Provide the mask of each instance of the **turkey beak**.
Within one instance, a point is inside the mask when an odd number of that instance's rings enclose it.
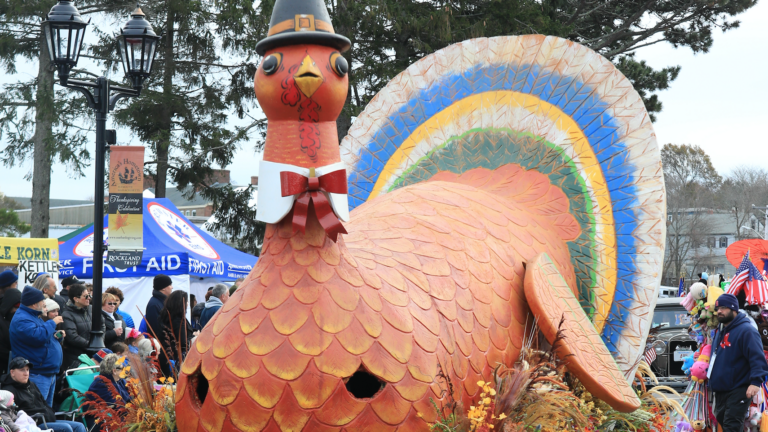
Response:
[[[302,93],[307,97],[311,97],[322,84],[324,80],[321,72],[311,57],[308,54],[303,60],[300,67],[294,76],[295,83]]]

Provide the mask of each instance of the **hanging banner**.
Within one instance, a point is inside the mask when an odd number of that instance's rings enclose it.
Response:
[[[51,261],[59,261],[59,249],[57,239],[26,238],[6,237],[0,237],[0,265],[16,265],[22,260]]]
[[[109,242],[106,264],[122,269],[126,269],[140,264],[142,260],[143,248],[143,179],[144,147],[138,146],[112,146],[110,157],[109,184],[108,222],[109,230]]]
[[[56,282],[57,290],[59,283],[59,261],[41,260],[20,260],[18,266],[18,284],[22,290],[24,286],[34,284],[35,279],[42,273],[46,273],[52,277]]]

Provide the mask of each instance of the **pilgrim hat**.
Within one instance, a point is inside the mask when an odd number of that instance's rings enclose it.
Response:
[[[304,44],[312,44],[328,46],[335,48],[342,52],[348,50],[351,44],[348,38],[335,34],[330,18],[323,0],[277,0],[274,6],[267,37],[258,42],[256,46],[256,52],[262,56],[269,50],[281,46]]]

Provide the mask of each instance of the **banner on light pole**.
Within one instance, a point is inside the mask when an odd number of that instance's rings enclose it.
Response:
[[[108,215],[109,241],[106,264],[122,269],[132,267],[141,263],[143,251],[143,179],[144,147],[138,146],[112,146],[110,158]]]

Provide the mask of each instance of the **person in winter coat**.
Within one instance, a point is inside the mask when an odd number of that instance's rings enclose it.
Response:
[[[11,352],[10,333],[10,323],[20,304],[21,292],[17,289],[8,289],[0,302],[0,373],[5,373],[8,369],[9,356]]]
[[[123,367],[119,360],[118,356],[114,354],[108,354],[100,364],[100,373],[94,380],[90,386],[86,395],[87,402],[105,403],[112,406],[119,405],[124,405],[132,400],[126,385],[125,380],[120,377]],[[102,431],[100,425],[95,423],[94,418],[86,415],[86,421],[91,431]]]
[[[40,317],[44,308],[45,298],[41,291],[27,285],[23,291],[21,297],[21,305],[12,319],[10,327],[10,335],[12,351],[15,356],[21,356],[36,366],[29,379],[34,382],[48,404],[52,407],[56,381],[56,377],[62,364],[63,355],[61,346],[58,339],[64,336],[65,332],[56,330],[56,326],[62,322],[61,316],[45,322]]]
[[[157,337],[160,337],[160,313],[164,306],[166,300],[173,290],[172,281],[170,277],[161,274],[156,276],[153,281],[153,290],[152,297],[149,301],[146,308],[145,315],[146,322],[149,328],[148,330],[150,334],[154,333]]]
[[[18,276],[10,270],[6,270],[0,273],[0,299],[8,289],[14,289],[18,287]]]
[[[110,346],[116,342],[121,342],[125,340],[127,330],[127,326],[122,316],[116,312],[119,301],[116,295],[108,293],[104,293],[102,299],[102,316],[105,327],[104,342],[105,346]],[[121,325],[116,326],[116,322]]]
[[[167,377],[173,376],[170,367],[169,360],[174,361],[178,365],[177,368],[186,356],[192,339],[194,335],[191,325],[186,318],[186,312],[188,304],[188,294],[183,291],[176,291],[171,294],[166,301],[165,307],[160,311],[160,342],[163,348],[159,354],[159,361],[162,372]]]
[[[110,287],[104,292],[115,295],[119,299],[118,304],[116,312],[123,317],[122,321],[123,320],[128,328],[135,328],[135,324],[131,315],[127,312],[119,309],[120,305],[122,305],[124,301],[124,296],[122,290],[116,287]]]
[[[212,291],[209,300],[206,301],[204,309],[201,314],[200,319],[200,329],[204,328],[215,314],[224,304],[229,298],[229,286],[220,283],[215,285]]]
[[[81,423],[64,420],[56,420],[54,410],[48,405],[40,392],[34,382],[29,379],[30,373],[30,368],[35,367],[29,361],[21,357],[16,357],[10,362],[9,369],[9,373],[0,377],[0,385],[4,391],[6,390],[13,394],[15,402],[19,410],[22,410],[30,416],[37,414],[43,414],[48,427],[56,432],[86,432],[85,426]],[[37,424],[42,427],[42,421]]]
[[[69,287],[69,295],[70,299],[62,313],[63,321],[62,329],[66,331],[66,335],[64,341],[64,369],[76,368],[79,363],[77,359],[81,354],[87,354],[86,350],[89,345],[92,325],[92,310],[90,304],[91,297],[83,284],[76,284]],[[103,321],[101,331],[106,330]]]
[[[10,428],[11,432],[19,432],[21,429],[15,422],[18,417],[14,404],[14,398],[13,394],[5,390],[0,390],[0,418],[2,418],[3,424],[9,428]]]
[[[63,309],[67,301],[60,295],[56,294],[57,288],[56,281],[50,275],[46,274],[40,274],[35,280],[33,287],[38,289],[44,294],[46,298],[55,301],[59,305],[59,309]]]
[[[715,307],[717,318],[720,324],[713,341],[710,363],[709,386],[715,397],[715,414],[718,424],[722,426],[723,432],[740,432],[743,428],[746,413],[749,409],[752,398],[760,391],[760,387],[768,375],[768,363],[765,358],[759,333],[751,324],[746,315],[739,313],[738,299],[732,294],[723,294],[716,300]]]
[[[205,304],[210,298],[213,287],[209,287],[209,288],[205,296],[205,301],[196,304],[192,307],[191,318],[193,327],[197,330],[202,330],[202,326],[200,323],[200,318],[202,313],[205,308]]]

